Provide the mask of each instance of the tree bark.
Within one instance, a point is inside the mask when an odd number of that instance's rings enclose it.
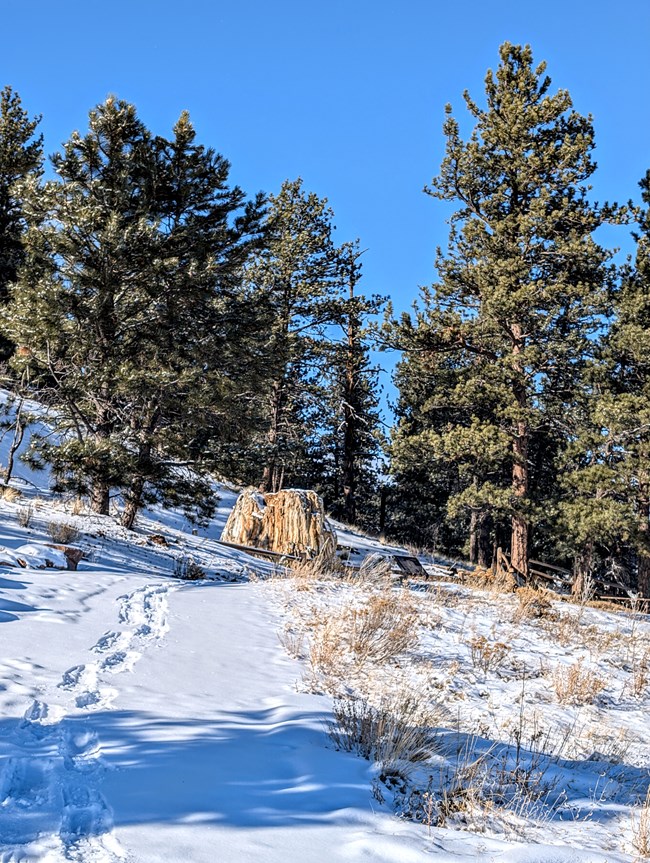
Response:
[[[132,530],[137,513],[141,505],[145,482],[144,476],[138,476],[133,481],[126,496],[125,505],[121,518],[121,524],[128,530]]]
[[[90,507],[92,512],[102,515],[109,515],[110,493],[110,487],[106,481],[100,478],[96,478],[92,484],[90,498]]]
[[[271,395],[271,415],[269,427],[267,434],[267,441],[269,448],[269,456],[263,470],[259,490],[264,493],[280,491],[284,470],[280,472],[278,463],[277,452],[284,402],[284,389],[283,382],[277,380],[273,385]]]
[[[470,563],[481,568],[487,568],[491,565],[492,551],[492,546],[490,542],[490,535],[491,519],[489,513],[484,510],[476,509],[472,509],[470,517],[470,538],[469,547]]]
[[[513,446],[512,488],[515,508],[511,523],[511,564],[524,577],[528,577],[529,539],[529,524],[519,509],[528,496],[529,480],[529,468],[528,461],[530,432],[526,421],[521,415],[516,424]],[[520,358],[524,348],[524,341],[520,324],[513,324],[512,329],[514,341],[513,345],[515,380],[513,393],[521,414],[527,409],[527,398],[523,380],[524,370],[523,362]]]
[[[22,419],[22,414],[23,400],[21,397],[16,412],[14,434],[8,455],[4,479],[4,485],[8,487],[13,471],[15,456],[23,441],[25,430],[25,425]]]
[[[649,489],[645,488],[641,493],[642,497],[639,509],[639,528],[640,538],[638,556],[638,573],[637,588],[640,595],[644,598],[650,598],[650,503],[648,496]]]

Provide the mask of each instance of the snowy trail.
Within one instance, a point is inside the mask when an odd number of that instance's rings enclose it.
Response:
[[[163,650],[146,652],[114,702],[115,711],[95,716],[108,771],[102,788],[114,811],[115,834],[134,863],[245,861],[341,860],[414,861],[427,859],[430,853],[423,831],[376,810],[371,794],[368,762],[331,750],[324,729],[324,699],[295,691],[301,666],[285,656],[277,640],[277,621],[261,585],[211,585],[188,586],[170,597],[170,627]]]

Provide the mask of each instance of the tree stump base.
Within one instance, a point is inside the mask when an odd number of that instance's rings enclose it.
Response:
[[[323,557],[334,558],[337,544],[336,535],[326,519],[322,500],[314,491],[288,489],[273,493],[263,494],[255,489],[246,489],[239,496],[222,532],[221,541],[307,558]]]

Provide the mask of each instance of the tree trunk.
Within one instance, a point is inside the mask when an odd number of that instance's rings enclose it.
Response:
[[[524,501],[528,491],[528,470],[527,466],[528,446],[528,437],[524,422],[518,425],[518,434],[513,444],[513,453],[514,457],[512,479],[513,492],[515,499],[515,506]],[[528,572],[528,544],[529,538],[527,521],[521,513],[515,512],[512,517],[511,528],[511,563],[520,574],[527,576]]]
[[[385,539],[385,532],[387,513],[387,509],[388,487],[382,484],[380,492],[380,504],[379,527],[379,539]]]
[[[491,519],[489,513],[484,510],[472,509],[470,517],[470,536],[469,549],[470,563],[483,568],[487,568],[491,565],[492,551],[492,546],[490,542],[490,533]]]
[[[479,513],[476,509],[472,509],[470,514],[469,543],[469,563],[476,566],[478,562],[478,527]]]
[[[492,517],[488,512],[484,512],[480,521],[478,545],[478,566],[486,569],[490,567],[492,560],[493,548],[491,540]]]
[[[109,515],[110,491],[110,487],[106,481],[98,478],[93,481],[91,489],[90,500],[90,507],[92,512],[102,515]]]
[[[648,490],[646,487],[641,493],[641,501],[639,509],[639,528],[640,538],[638,556],[638,573],[637,588],[640,595],[644,598],[650,598],[650,544],[649,540],[650,528],[650,501],[648,498]]]
[[[151,476],[152,460],[152,445],[151,440],[147,438],[139,444],[136,473],[125,496],[125,506],[121,518],[121,525],[129,530],[133,529],[136,516],[142,504],[142,498],[147,478]],[[151,434],[155,428],[159,414],[156,409],[150,419],[144,434]]]
[[[14,434],[8,455],[4,479],[4,485],[8,487],[13,471],[15,456],[23,441],[25,430],[25,425],[22,419],[22,415],[23,399],[20,399],[16,412]]]
[[[530,430],[524,418],[520,417],[516,424],[513,446],[512,489],[515,500],[515,511],[512,516],[511,529],[511,564],[524,577],[528,576],[529,538],[529,526],[519,507],[527,500],[529,484],[529,470],[528,459]],[[525,369],[519,356],[524,350],[524,341],[520,325],[514,323],[512,330],[514,339],[513,352],[515,357],[514,369],[517,376],[514,387],[514,395],[520,412],[523,413],[527,407],[527,398],[523,378]]]
[[[267,438],[269,453],[263,472],[259,488],[262,493],[277,492],[280,488],[284,472],[278,464],[278,454],[277,450],[284,403],[284,387],[282,381],[277,381],[273,384],[271,396],[271,415]]]
[[[121,524],[128,530],[132,530],[137,513],[140,507],[145,484],[145,480],[144,476],[138,476],[132,483],[126,496],[124,509],[121,518]]]

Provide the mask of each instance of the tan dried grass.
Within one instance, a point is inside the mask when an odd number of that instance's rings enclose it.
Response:
[[[569,666],[559,666],[553,671],[552,680],[558,701],[563,704],[581,705],[592,704],[600,693],[605,689],[606,683],[599,675],[590,669],[585,667],[582,659]]]
[[[518,622],[546,617],[551,613],[552,605],[550,597],[547,591],[535,589],[529,586],[525,586],[517,589],[515,594],[517,602],[517,605],[513,614],[513,621]]]
[[[641,857],[646,858],[650,857],[650,789],[648,789],[645,800],[638,814],[632,814],[632,843],[635,850]]]

